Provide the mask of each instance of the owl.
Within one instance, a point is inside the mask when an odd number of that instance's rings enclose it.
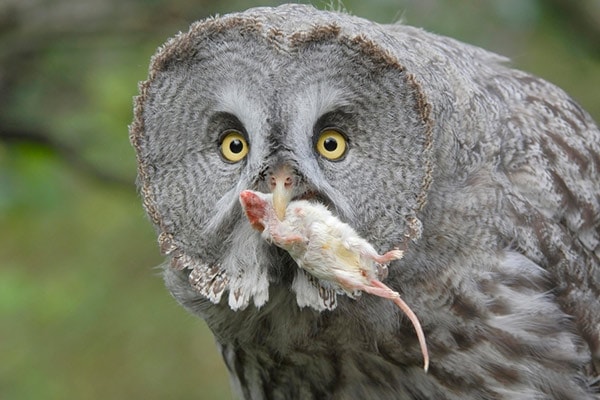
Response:
[[[539,78],[511,68],[506,59],[476,47],[401,24],[382,25],[342,13],[297,4],[255,9],[198,22],[161,46],[151,61],[148,80],[141,83],[129,136],[137,154],[139,191],[146,211],[157,231],[159,246],[165,257],[164,278],[171,295],[186,309],[205,320],[212,331],[239,398],[250,399],[598,399],[600,355],[600,132],[590,116],[560,89]],[[403,252],[403,258],[391,262],[381,281],[399,294],[419,318],[429,348],[430,370],[424,371],[416,334],[406,315],[390,301],[371,295],[350,296],[300,268],[287,251],[266,241],[245,216],[238,199],[244,189],[273,194],[274,209],[283,210],[292,201],[304,200],[323,206],[381,253],[393,248]]]

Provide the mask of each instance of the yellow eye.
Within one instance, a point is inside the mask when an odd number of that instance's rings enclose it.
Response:
[[[247,154],[249,150],[248,145],[245,139],[241,133],[237,131],[227,131],[222,139],[220,147],[223,157],[228,161],[233,163],[241,161]]]
[[[333,161],[338,160],[345,155],[347,146],[346,138],[339,131],[332,129],[326,129],[321,132],[316,144],[316,149],[318,153],[327,159]]]

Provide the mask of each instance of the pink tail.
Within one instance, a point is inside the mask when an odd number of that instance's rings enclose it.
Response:
[[[399,294],[378,280],[372,280],[371,283],[372,287],[368,287],[363,290],[368,293],[393,300],[396,305],[404,312],[412,323],[417,334],[424,361],[424,369],[427,373],[429,365],[429,356],[424,333],[417,317],[407,304],[402,300]]]

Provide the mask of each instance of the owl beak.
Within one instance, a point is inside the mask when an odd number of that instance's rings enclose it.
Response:
[[[292,198],[293,192],[293,170],[288,166],[283,166],[272,173],[269,179],[270,188],[273,195],[273,204],[277,217],[281,222],[285,217],[286,209]]]

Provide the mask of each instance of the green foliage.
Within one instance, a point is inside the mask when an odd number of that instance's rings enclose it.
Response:
[[[3,359],[0,369],[0,391],[4,398],[16,399],[117,398],[185,398],[194,392],[210,398],[228,398],[228,383],[210,334],[202,323],[185,314],[168,295],[154,266],[160,263],[154,235],[140,208],[138,199],[133,193],[88,182],[55,161],[47,160],[43,171],[40,161],[28,156],[28,164],[19,178],[30,179],[21,197],[25,201],[3,216],[0,237],[2,244],[0,278],[0,349]],[[35,177],[42,170],[46,178]]]
[[[76,23],[74,15],[94,15],[83,7],[112,10],[111,0],[99,2],[54,1],[42,2],[10,2],[0,6],[0,135],[11,131],[33,133],[33,140],[0,140],[0,343],[0,397],[8,399],[122,399],[231,398],[226,372],[206,324],[186,314],[169,296],[155,267],[161,263],[154,233],[134,189],[135,158],[126,134],[138,81],[145,79],[150,56],[160,42],[208,14],[246,8],[258,4],[243,1],[213,2],[127,0],[119,3],[118,11],[103,20],[93,18]],[[568,91],[599,120],[600,59],[596,53],[561,23],[560,16],[540,1],[488,0],[483,2],[427,0],[412,1],[380,0],[369,2],[347,0],[343,6],[352,13],[386,23],[402,20],[512,56],[515,65],[551,80]],[[59,2],[71,26],[35,24],[37,14],[60,20],[61,13],[48,13]],[[323,8],[341,8],[329,0],[313,2]]]

